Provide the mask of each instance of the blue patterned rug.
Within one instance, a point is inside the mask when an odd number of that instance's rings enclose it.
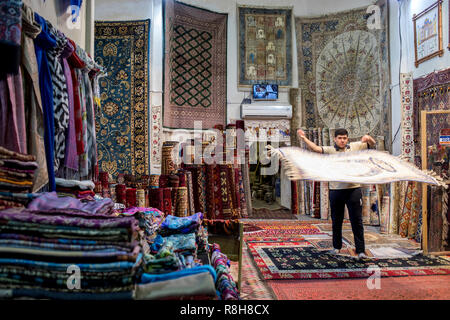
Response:
[[[149,102],[148,94],[149,84],[149,43],[150,19],[139,21],[95,21],[95,60],[107,69],[107,76],[99,80],[101,103],[101,110],[96,112],[96,128],[99,166],[100,170],[110,173],[114,178],[119,173],[138,175],[147,175],[149,170],[149,140],[148,136]]]

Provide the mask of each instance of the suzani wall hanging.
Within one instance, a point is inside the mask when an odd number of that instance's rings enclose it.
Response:
[[[228,15],[194,7],[171,0],[166,0],[164,8],[165,34],[165,54],[163,126],[169,128],[181,128],[190,129],[194,128],[194,121],[202,121],[203,128],[212,128],[217,124],[226,125],[226,103],[227,86],[226,76],[227,66],[227,21]]]
[[[390,94],[389,87],[390,81],[388,40],[388,10],[386,1],[382,0],[371,6],[329,15],[312,18],[295,18],[295,25],[296,29],[299,85],[302,90],[303,120],[302,126],[310,128],[320,127],[337,128],[347,128],[350,138],[358,138],[366,134],[374,136],[384,136],[385,141],[390,141]]]
[[[99,84],[100,88],[101,110],[96,112],[96,124],[98,151],[98,158],[100,170],[108,172],[114,177],[119,173],[138,175],[147,175],[149,170],[149,138],[148,125],[149,101],[148,97],[149,83],[149,41],[150,19],[140,21],[117,21],[113,22],[101,21],[95,21],[95,59],[107,69],[107,76],[100,79]]]
[[[242,6],[238,8],[238,27],[239,41],[238,86],[251,86],[252,84],[264,82],[277,84],[281,86],[291,86],[292,80],[292,8],[270,8],[247,7]]]

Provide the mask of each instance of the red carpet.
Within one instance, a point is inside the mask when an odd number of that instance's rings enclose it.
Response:
[[[312,280],[271,280],[267,281],[276,295],[278,300],[446,300],[450,299],[450,276],[417,276],[415,277],[407,277],[381,278],[380,285],[380,289],[369,290],[367,286],[367,279]]]

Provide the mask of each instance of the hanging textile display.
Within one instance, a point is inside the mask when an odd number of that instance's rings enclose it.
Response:
[[[413,116],[413,78],[412,73],[400,73],[400,89],[401,111],[401,121],[402,143],[402,155],[411,162],[414,162],[414,147]]]
[[[357,138],[367,134],[374,136],[384,136],[386,141],[390,138],[390,96],[389,89],[390,79],[388,43],[387,39],[388,29],[387,0],[380,0],[376,4],[380,10],[380,27],[368,29],[369,21],[365,18],[367,7],[314,18],[295,18],[295,23],[297,39],[297,47],[299,87],[302,93],[303,119],[302,126],[311,127],[347,128],[350,138]],[[330,139],[335,136],[330,134]]]
[[[44,140],[44,127],[42,121],[38,120],[44,118],[39,81],[39,76],[37,66],[36,54],[34,48],[34,40],[41,31],[41,26],[35,21],[34,12],[27,6],[23,4],[22,11],[22,58],[21,62],[22,66],[24,86],[24,97],[25,111],[28,116],[26,120],[27,140],[27,148],[29,153],[35,156],[38,167],[34,174],[32,191],[35,192],[41,189],[44,185],[48,183],[48,176]]]
[[[283,86],[290,86],[292,83],[292,18],[292,8],[270,8],[238,6],[239,59],[238,66],[238,86],[249,86],[262,81],[277,84]]]
[[[148,119],[149,101],[148,93],[149,87],[149,53],[150,19],[138,21],[95,21],[95,56],[97,61],[108,68],[108,75],[100,80],[101,110],[96,114],[98,151],[99,165],[103,171],[109,172],[114,178],[119,173],[146,175],[149,169]]]
[[[217,124],[226,125],[226,93],[227,83],[226,79],[227,63],[227,14],[218,13],[194,7],[171,0],[167,0],[164,8],[165,30],[165,62],[163,120],[163,126],[171,128],[183,128],[190,129],[194,128],[194,121],[202,121],[202,128],[212,128]]]

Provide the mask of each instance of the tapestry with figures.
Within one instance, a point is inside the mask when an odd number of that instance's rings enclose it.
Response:
[[[165,29],[165,56],[163,126],[167,128],[178,128],[193,129],[195,121],[202,121],[202,128],[213,128],[216,124],[226,125],[226,104],[227,82],[226,78],[227,64],[227,21],[228,15],[194,7],[171,0],[166,0],[164,9]]]
[[[358,138],[366,134],[374,136],[384,136],[386,141],[390,141],[390,97],[389,86],[390,82],[388,36],[388,14],[386,0],[381,0],[374,5],[354,10],[312,18],[303,18],[295,17],[295,25],[296,29],[299,85],[302,90],[303,122],[303,127],[315,127],[344,128],[348,130],[350,138]]]
[[[249,86],[256,83],[266,82],[280,85],[281,86],[290,86],[292,83],[292,37],[291,29],[292,21],[292,9],[246,7],[238,7],[239,57],[238,69],[239,77],[238,85],[243,86]]]
[[[114,177],[119,173],[138,175],[148,175],[149,165],[148,123],[149,103],[148,95],[149,85],[149,43],[150,19],[139,21],[95,21],[95,58],[97,62],[105,67],[107,71],[107,76],[100,79],[99,84],[100,88],[101,110],[96,111],[96,131],[98,150],[99,169],[109,173]]]

